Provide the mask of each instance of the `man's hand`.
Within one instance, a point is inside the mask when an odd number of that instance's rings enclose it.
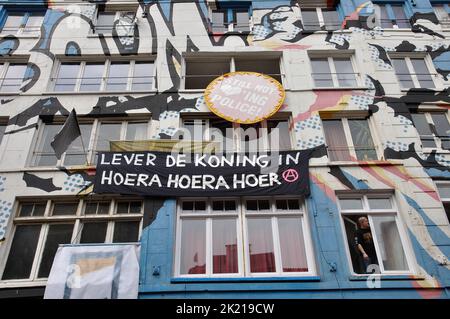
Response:
[[[368,255],[365,253],[363,253],[363,258],[365,259],[369,259]]]

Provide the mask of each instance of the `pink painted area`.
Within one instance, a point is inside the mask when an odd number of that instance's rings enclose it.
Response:
[[[230,121],[242,123],[253,123],[269,117],[278,110],[284,98],[284,93],[278,82],[271,78],[258,73],[248,72],[237,72],[225,75],[216,80],[207,88],[205,98],[208,106],[216,114]]]
[[[279,46],[273,49],[277,51],[286,50],[306,50],[312,47],[313,46],[308,45],[290,44],[288,45]]]

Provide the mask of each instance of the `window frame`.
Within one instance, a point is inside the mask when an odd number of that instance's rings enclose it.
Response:
[[[417,74],[413,65],[412,64],[411,59],[423,59],[426,66],[428,70],[431,80],[434,85],[434,89],[438,90],[442,88],[442,86],[436,78],[437,72],[429,55],[430,54],[415,54],[409,55],[390,53],[389,56],[390,60],[397,59],[403,59],[407,67],[409,73],[407,74],[411,77],[414,87],[407,88],[402,86],[401,81],[397,72],[393,64],[392,63],[392,68],[395,74],[400,91],[407,91],[411,89],[418,89],[422,88],[418,79]]]
[[[314,74],[313,69],[312,61],[319,59],[327,59],[329,70],[330,68],[330,73],[333,84],[334,85],[330,87],[324,86],[316,86],[316,84],[313,76],[311,75],[312,86],[313,90],[320,89],[349,89],[358,88],[362,87],[362,83],[361,74],[358,70],[357,65],[354,54],[347,54],[342,56],[330,54],[325,55],[313,53],[313,54],[309,56],[309,64],[312,75]],[[355,86],[340,86],[335,64],[335,59],[348,59],[350,62],[353,69],[353,73],[355,81]]]
[[[417,137],[420,142],[421,148],[424,153],[431,153],[432,151],[436,151],[443,154],[450,154],[450,150],[444,149],[442,147],[442,142],[440,137],[435,134],[430,128],[436,147],[423,147],[422,136],[419,131],[415,126],[413,121],[411,121],[414,128],[417,133]],[[446,117],[449,124],[450,124],[450,115],[448,111],[440,110],[435,110],[419,109],[417,113],[424,114],[428,125],[436,126],[432,118],[432,114],[444,114]]]
[[[232,54],[220,55],[198,54],[196,55],[184,55],[182,60],[181,71],[180,91],[188,93],[197,92],[203,92],[207,88],[197,89],[199,88],[191,89],[186,89],[186,80],[187,64],[189,61],[193,61],[197,62],[208,61],[212,57],[220,59],[229,60],[229,70],[225,73],[236,72],[235,59],[245,58],[262,59],[277,59],[279,64],[279,73],[281,80],[281,84],[285,90],[289,89],[288,87],[287,78],[284,66],[284,61],[283,54],[276,55],[272,54],[244,54]]]
[[[447,218],[447,221],[450,225],[450,216],[445,208],[445,206],[446,204],[450,206],[450,197],[443,197],[440,195],[439,188],[440,185],[444,185],[450,187],[450,181],[440,180],[434,180],[435,185],[439,198],[441,199],[442,207]]]
[[[33,142],[34,147],[29,151],[29,158],[27,161],[29,167],[37,168],[42,167],[69,166],[76,166],[89,164],[93,165],[95,159],[95,155],[97,151],[97,146],[99,130],[101,123],[116,123],[121,125],[120,134],[120,141],[126,140],[126,135],[129,123],[136,123],[147,122],[147,128],[146,139],[150,139],[152,119],[150,113],[138,116],[123,118],[79,118],[78,120],[80,125],[87,124],[91,125],[91,131],[88,143],[84,145],[86,153],[81,154],[78,155],[86,155],[87,159],[90,163],[71,165],[65,165],[64,163],[67,155],[67,151],[62,154],[61,159],[57,160],[56,165],[37,165],[36,162],[38,156],[42,154],[52,153],[54,152],[38,152],[37,149],[43,137],[45,126],[58,125],[62,127],[66,118],[60,117],[56,117],[52,123],[44,123],[41,118],[38,123],[38,131],[35,135]]]
[[[341,18],[339,14],[339,12],[336,8],[318,7],[302,7],[300,4],[299,9],[300,7],[300,13],[299,11],[301,21],[303,26],[303,32],[311,32],[324,31],[326,32],[340,30],[340,25],[338,26],[334,29],[327,29],[324,14],[323,16],[323,11],[335,11],[337,14],[340,22],[341,22]],[[317,29],[305,29],[305,26],[303,16],[303,10],[306,11],[315,11],[318,19],[319,24]]]
[[[391,28],[382,27],[381,16],[379,17],[378,18],[380,22],[380,27],[384,29],[410,30],[412,27],[411,20],[410,16],[408,19],[408,13],[406,9],[407,8],[406,3],[406,1],[402,1],[400,2],[393,2],[389,3],[381,2],[374,2],[373,4],[378,6],[381,7],[385,7],[386,13],[389,19],[389,23],[393,25]],[[409,25],[409,27],[399,27],[399,23],[397,22],[401,20],[402,19],[398,19],[394,10],[393,7],[401,7],[406,18],[407,22]]]
[[[45,19],[46,11],[40,10],[27,9],[27,11],[14,10],[10,10],[6,9],[6,17],[4,22],[1,27],[0,34],[4,35],[11,34],[15,36],[30,37],[37,37],[40,35],[41,29]],[[21,22],[16,32],[8,31],[4,31],[4,29],[7,19],[11,15],[21,15]],[[38,30],[34,31],[27,30],[27,24],[29,20],[30,16],[35,15],[37,13],[42,15],[42,20]]]
[[[321,120],[321,126],[323,130],[325,143],[327,147],[327,157],[329,163],[350,162],[355,162],[353,161],[332,160],[329,154],[328,148],[329,144],[328,144],[323,123],[324,121],[331,120],[340,120],[342,123],[343,130],[346,140],[348,150],[350,157],[353,157],[358,162],[364,161],[366,160],[358,160],[357,157],[356,150],[348,121],[349,120],[366,120],[370,133],[374,147],[377,157],[377,159],[367,161],[376,161],[383,160],[384,156],[379,146],[379,138],[376,130],[376,126],[373,122],[373,117],[369,116],[370,117],[355,116],[329,117],[325,115],[320,116]]]
[[[0,95],[18,95],[22,93],[21,89],[24,83],[24,80],[27,73],[29,57],[28,56],[26,57],[19,57],[11,59],[6,60],[0,59]],[[11,64],[16,64],[25,65],[25,69],[19,89],[14,91],[7,91],[3,92],[2,90],[4,81],[9,79],[6,76],[8,72],[9,68]]]
[[[372,276],[411,275],[417,274],[417,267],[413,249],[407,231],[407,227],[402,218],[395,196],[392,192],[378,192],[368,192],[363,194],[359,193],[339,192],[337,195],[337,206],[340,218],[341,233],[345,247],[345,250],[350,272],[352,276],[367,277],[368,274],[359,274],[355,272],[351,257],[344,220],[344,215],[363,215],[367,216],[372,232],[374,240],[374,245],[378,260],[379,273],[369,274]],[[377,216],[394,216],[401,243],[405,257],[408,269],[407,271],[385,271],[381,257],[378,239],[378,235],[375,230],[372,215]],[[370,209],[368,198],[389,198],[391,205],[391,209]],[[357,198],[361,199],[362,205],[362,209],[351,209],[345,210],[341,208],[340,199],[347,199]]]
[[[289,150],[294,150],[294,137],[292,132],[289,128],[293,121],[291,113],[284,113],[282,112],[277,115],[257,123],[261,125],[258,134],[262,134],[256,141],[258,148],[258,151],[269,151],[272,149],[270,145],[271,141],[268,128],[268,122],[275,121],[286,122],[288,127],[288,135],[290,147]],[[212,128],[210,122],[217,119],[221,119],[211,116],[206,116],[199,118],[198,117],[192,118],[187,114],[181,113],[179,127],[187,131],[185,121],[202,121],[205,128],[202,141],[209,142],[214,142],[211,138],[211,130]],[[230,152],[243,152],[243,145],[241,137],[242,130],[240,130],[241,126],[239,123],[230,123],[233,135],[233,139],[232,149],[228,150],[226,149],[221,151]],[[200,142],[196,140],[190,140],[193,142]],[[262,145],[262,148],[258,147]]]
[[[185,279],[194,279],[239,278],[257,278],[280,277],[311,277],[316,276],[317,272],[313,241],[310,228],[307,204],[304,198],[292,196],[272,196],[258,197],[252,196],[250,197],[212,197],[204,199],[186,197],[177,199],[177,210],[175,230],[176,238],[174,245],[174,254],[172,275],[176,278]],[[238,273],[216,274],[212,273],[212,223],[213,218],[230,217],[236,217],[238,257]],[[271,216],[272,235],[276,272],[264,273],[254,273],[250,272],[250,259],[248,247],[248,228],[247,226],[248,214],[252,217]],[[206,235],[207,239],[205,244],[206,256],[205,274],[180,274],[181,256],[180,250],[181,244],[182,218],[200,219],[201,220],[207,219],[206,226]],[[282,272],[282,261],[278,222],[279,217],[301,217],[303,241],[308,272]],[[232,215],[229,213],[212,213],[212,202],[216,200],[234,200],[236,204],[236,211]],[[270,206],[270,213],[263,212],[254,213],[247,213],[245,208],[247,200],[269,200]],[[182,213],[182,203],[186,201],[199,201],[207,203],[205,213],[199,214],[198,213],[186,214]],[[276,212],[276,200],[290,200],[288,199],[299,200],[299,210],[284,212]]]
[[[210,5],[208,5],[208,11],[210,31],[211,34],[221,34],[231,32],[236,32],[244,34],[251,34],[253,27],[252,16],[251,11],[252,11],[250,3],[248,6],[232,6],[232,5],[222,8],[214,8]],[[247,12],[248,19],[248,30],[241,31],[239,30],[235,30],[235,25],[237,25],[237,12]],[[218,11],[219,12],[223,12],[224,16],[224,32],[215,31],[213,30],[214,26],[213,21],[213,14]],[[229,20],[230,15],[232,15],[232,21]],[[218,0],[219,4],[220,6],[220,2]]]
[[[90,57],[81,59],[77,58],[78,59],[63,57],[57,57],[57,62],[55,62],[52,74],[49,81],[47,93],[56,94],[107,94],[125,92],[129,93],[140,92],[156,92],[156,56],[146,56],[144,57],[135,57],[132,59],[126,59],[119,57],[114,57],[105,59],[104,57]],[[107,90],[107,86],[109,78],[110,66],[116,62],[127,62],[129,66],[127,78],[127,82],[125,90]],[[61,66],[66,63],[78,63],[80,66],[77,74],[75,80],[74,90],[70,91],[57,91],[55,90]],[[84,91],[80,90],[86,66],[88,63],[103,63],[103,70],[99,90],[94,90]],[[146,62],[153,65],[152,76],[151,74],[152,82],[152,87],[147,90],[133,90],[133,86],[134,74],[136,62]]]
[[[122,13],[134,13],[134,17],[133,28],[137,27],[136,21],[137,15],[137,7],[130,5],[128,8],[123,5],[109,5],[109,7],[104,9],[105,10],[100,10],[99,6],[97,6],[95,12],[94,16],[94,20],[88,36],[98,36],[100,33],[106,37],[113,37],[112,32],[114,29],[114,23],[119,20]],[[111,32],[101,33],[96,32],[97,25],[98,19],[100,13],[114,13],[113,25],[111,27]]]
[[[88,200],[81,198],[62,196],[64,197],[46,198],[29,197],[17,199],[13,209],[15,213],[11,216],[10,235],[6,241],[3,258],[0,258],[0,288],[20,286],[34,286],[45,285],[49,277],[39,277],[39,270],[41,265],[49,230],[50,225],[61,224],[73,224],[72,234],[70,244],[75,244],[80,242],[83,222],[102,221],[107,223],[107,230],[103,244],[109,244],[113,243],[114,228],[116,222],[127,221],[139,222],[138,242],[142,234],[144,215],[144,198],[128,197],[91,198]],[[40,225],[39,237],[33,259],[33,263],[28,278],[14,279],[1,279],[3,277],[17,228],[19,225]],[[84,215],[86,204],[88,201],[105,201],[109,202],[109,211],[108,215]],[[45,202],[45,211],[43,216],[32,217],[19,217],[20,210],[23,204],[36,203],[42,203]],[[141,201],[141,212],[138,214],[116,214],[117,207],[117,203],[123,201]],[[65,202],[77,202],[77,209],[75,214],[69,215],[51,215],[55,203],[63,203]]]

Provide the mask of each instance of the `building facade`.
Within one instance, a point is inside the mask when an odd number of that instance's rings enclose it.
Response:
[[[202,0],[182,1],[8,1],[2,0],[0,8],[0,131],[0,297],[42,296],[58,244],[141,242],[139,298],[449,298],[450,280],[450,114],[450,6],[448,1],[410,0],[227,1]],[[215,198],[163,198],[94,194],[92,188],[98,151],[109,150],[109,141],[154,140],[212,140],[212,131],[231,132],[227,147],[242,153],[252,141],[261,149],[304,150],[326,144],[326,152],[311,157],[309,167],[311,195],[305,198],[280,196]],[[212,115],[202,98],[207,85],[219,75],[235,71],[252,71],[267,74],[280,81],[286,93],[284,104],[277,114],[255,125],[237,125]],[[360,217],[366,217],[371,225],[375,276],[366,274],[353,239]],[[82,135],[57,159],[50,144],[72,109],[76,109]],[[256,137],[245,138],[245,129],[256,129]]]

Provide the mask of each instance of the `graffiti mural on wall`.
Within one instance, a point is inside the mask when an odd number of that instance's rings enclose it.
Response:
[[[19,36],[7,35],[0,38],[0,56],[14,56],[28,50],[33,62],[28,63],[21,91],[37,93],[45,89],[50,74],[49,67],[59,56],[82,57],[96,50],[107,56],[131,56],[146,52],[157,56],[156,71],[157,90],[148,94],[88,95],[80,97],[80,106],[68,94],[45,97],[2,97],[0,112],[10,117],[5,137],[11,138],[15,135],[35,131],[39,122],[50,123],[55,116],[68,115],[71,108],[80,107],[78,113],[95,118],[130,115],[134,113],[151,113],[154,138],[170,138],[176,135],[181,111],[207,112],[201,93],[181,91],[183,78],[183,53],[214,52],[219,49],[235,51],[253,50],[260,51],[284,51],[285,68],[296,68],[296,63],[309,70],[304,52],[309,49],[340,51],[364,50],[374,67],[360,68],[361,87],[343,90],[313,90],[303,93],[293,93],[283,109],[292,113],[291,131],[295,138],[294,148],[303,149],[313,148],[326,142],[319,113],[326,111],[336,112],[354,110],[365,111],[376,119],[384,118],[387,123],[398,127],[408,137],[399,142],[394,135],[380,137],[380,152],[386,160],[402,160],[406,163],[414,163],[423,168],[423,180],[418,180],[409,168],[359,161],[362,170],[332,167],[329,173],[315,176],[317,183],[323,185],[338,183],[342,189],[352,190],[378,188],[392,188],[402,194],[414,217],[421,221],[428,219],[427,211],[414,204],[415,199],[408,197],[411,191],[405,188],[405,182],[415,191],[422,191],[430,202],[439,203],[440,199],[428,177],[450,178],[450,157],[433,153],[424,155],[411,117],[425,102],[447,111],[450,103],[450,89],[404,90],[401,96],[385,92],[393,92],[379,75],[383,73],[395,78],[392,53],[428,53],[437,72],[436,79],[448,87],[450,70],[450,47],[434,14],[419,12],[412,15],[410,31],[422,35],[421,40],[413,43],[398,37],[386,40],[383,36],[385,32],[380,26],[373,29],[365,28],[367,16],[362,15],[366,4],[358,8],[344,19],[343,30],[328,31],[324,30],[312,31],[305,30],[298,5],[285,1],[275,6],[268,2],[266,7],[254,6],[251,32],[236,32],[212,33],[207,1],[163,1],[139,0],[136,15],[123,14],[114,22],[112,34],[94,34],[97,2],[92,2],[64,7],[50,4],[38,38],[30,49]],[[65,178],[48,177],[40,172],[24,172],[16,182],[13,177],[2,177],[0,202],[6,209],[0,216],[0,238],[6,235],[6,228],[14,195],[8,191],[8,184],[16,183],[41,193],[68,194],[89,193],[93,175],[63,167],[59,171]],[[414,240],[416,254],[423,249],[431,260],[437,262],[442,254],[449,253],[430,246],[438,236],[450,235],[448,230],[438,225],[425,234],[417,235],[409,228]],[[330,208],[336,206],[336,198],[327,194]],[[183,16],[189,11],[189,28]],[[79,35],[74,37],[63,37],[65,33]],[[294,96],[301,97],[301,102],[295,101]],[[301,89],[300,85],[293,83],[294,88]],[[366,47],[358,47],[366,41]],[[431,217],[427,224],[434,223]]]

